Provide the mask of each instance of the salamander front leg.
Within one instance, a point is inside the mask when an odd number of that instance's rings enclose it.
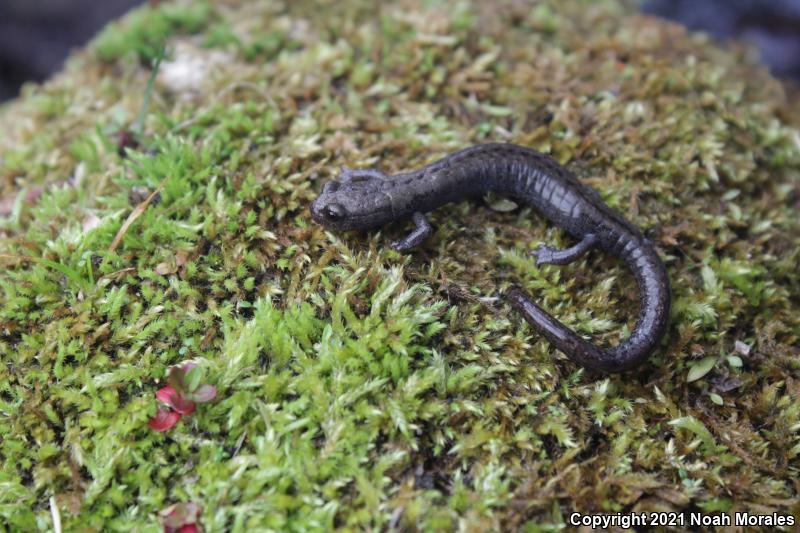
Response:
[[[544,245],[539,246],[533,253],[536,257],[536,261],[537,265],[551,264],[560,265],[564,265],[572,262],[579,258],[595,245],[598,241],[597,235],[592,234],[587,234],[579,243],[571,247],[561,250]]]
[[[412,220],[415,225],[415,229],[410,233],[400,240],[392,242],[391,247],[398,251],[406,251],[411,249],[419,244],[432,233],[433,229],[423,213],[415,212],[412,216]]]

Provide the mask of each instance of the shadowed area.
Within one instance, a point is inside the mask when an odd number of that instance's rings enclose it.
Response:
[[[13,97],[17,92],[20,85],[26,81],[41,81],[59,68],[71,49],[83,44],[109,20],[118,17],[135,5],[141,4],[144,0],[1,0],[0,5],[0,101]]]

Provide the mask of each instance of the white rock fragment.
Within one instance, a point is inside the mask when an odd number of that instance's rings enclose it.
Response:
[[[168,56],[162,63],[159,70],[157,81],[163,88],[179,97],[191,98],[202,91],[204,82],[213,76],[220,66],[233,61],[227,53],[217,50],[208,50],[197,47],[187,41],[178,41]]]

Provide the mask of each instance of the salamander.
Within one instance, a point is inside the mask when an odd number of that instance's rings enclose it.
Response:
[[[532,149],[508,143],[492,143],[472,146],[453,153],[422,168],[389,176],[376,169],[342,169],[338,181],[327,182],[311,207],[312,219],[326,227],[338,231],[373,228],[409,218],[414,222],[414,230],[390,245],[397,251],[410,251],[432,233],[432,227],[423,214],[453,201],[493,191],[528,204],[550,221],[576,239],[576,244],[563,250],[542,245],[532,252],[538,265],[548,264],[563,265],[574,261],[593,248],[597,248],[622,259],[632,271],[639,290],[639,315],[634,329],[630,336],[614,347],[602,348],[582,338],[548,313],[516,287],[506,291],[505,298],[533,327],[558,349],[580,365],[604,372],[618,372],[633,369],[645,361],[657,347],[666,330],[671,299],[668,274],[653,245],[638,229],[603,201],[597,191],[579,181],[575,175],[549,157]]]

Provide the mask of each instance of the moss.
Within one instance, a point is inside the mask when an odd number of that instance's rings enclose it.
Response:
[[[141,60],[148,62],[157,56],[164,40],[178,33],[196,33],[204,28],[213,15],[211,4],[207,1],[162,5],[157,8],[147,6],[136,9],[127,16],[123,22],[111,22],[96,38],[93,46],[99,58],[109,61],[116,60],[130,53],[135,53]],[[209,31],[209,43],[214,44],[222,41],[218,25]]]
[[[444,529],[549,531],[563,528],[571,512],[698,511],[800,513],[796,483],[800,452],[800,288],[799,277],[800,119],[785,89],[739,47],[721,48],[675,26],[638,15],[628,2],[547,1],[531,10],[516,2],[397,3],[374,10],[368,2],[225,2],[165,2],[133,12],[72,58],[64,72],[0,109],[0,290],[0,524],[11,530],[53,529],[51,498],[65,529],[159,531],[159,512],[178,502],[197,502],[206,530]],[[385,244],[408,229],[401,224],[370,233],[333,234],[311,223],[308,208],[322,182],[335,176],[341,165],[378,166],[390,172],[424,164],[460,147],[489,140],[509,140],[551,153],[654,239],[668,267],[675,297],[668,336],[650,364],[629,375],[597,376],[575,366],[525,325],[498,296],[518,282],[564,322],[601,343],[616,343],[631,330],[638,303],[631,274],[615,259],[596,252],[575,265],[537,267],[528,252],[541,243],[566,245],[570,238],[526,208],[460,202],[432,214],[436,233],[414,254],[398,255]],[[195,361],[219,395],[165,434],[147,427],[170,366]],[[188,64],[212,67],[195,83],[176,84],[166,74]],[[166,41],[168,53],[145,108],[151,61]],[[138,144],[120,148],[118,132],[132,129]]]

